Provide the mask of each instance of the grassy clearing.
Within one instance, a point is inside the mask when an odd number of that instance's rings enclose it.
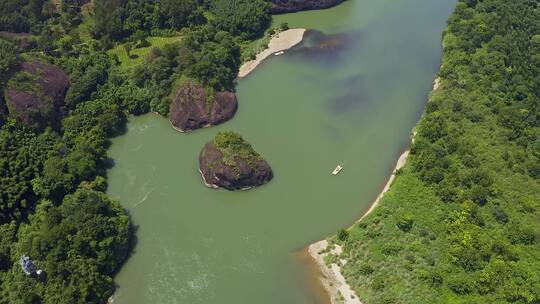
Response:
[[[115,47],[107,52],[111,56],[117,56],[121,63],[120,67],[123,69],[128,69],[139,64],[143,62],[144,58],[147,56],[151,49],[155,47],[160,48],[167,44],[176,42],[180,40],[180,36],[175,36],[171,37],[148,37],[147,40],[150,45],[147,47],[139,48],[135,48],[130,51],[130,55],[129,57],[123,44],[120,44]]]

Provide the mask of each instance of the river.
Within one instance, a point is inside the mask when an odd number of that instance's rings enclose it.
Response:
[[[278,303],[283,304],[324,303],[328,300],[314,282],[311,268],[298,254],[310,243],[335,233],[340,228],[348,226],[365,212],[386,181],[399,155],[407,145],[410,132],[420,117],[439,66],[441,33],[455,4],[455,0],[350,0],[332,9],[274,16],[274,23],[288,22],[291,27],[310,28],[303,43],[281,56],[272,56],[238,84],[239,111],[231,121],[219,126],[184,134],[174,131],[166,119],[152,114],[130,119],[126,134],[114,139],[109,154],[116,164],[108,173],[110,196],[119,200],[129,211],[137,228],[137,239],[133,254],[115,278],[119,288],[115,296],[115,303],[125,304],[224,303]],[[276,177],[268,184],[250,191],[232,192],[205,188],[198,172],[198,155],[202,146],[221,130],[238,131],[272,166]],[[344,163],[344,170],[336,178],[330,174],[338,163]]]

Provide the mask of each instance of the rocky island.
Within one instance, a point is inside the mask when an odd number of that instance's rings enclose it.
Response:
[[[69,76],[62,70],[54,65],[37,61],[30,61],[23,63],[19,71],[8,81],[5,93],[5,100],[8,111],[10,115],[16,118],[29,127],[39,131],[44,129],[49,126],[58,129],[60,124],[61,119],[65,116],[65,99],[66,93],[70,85]],[[0,108],[0,112],[4,111]]]
[[[238,106],[236,97],[234,93],[228,91],[216,92],[209,96],[204,87],[188,81],[178,89],[170,106],[169,115],[169,120],[175,129],[182,132],[188,132],[197,129],[222,123],[232,118],[236,112]]]
[[[215,188],[224,188],[230,190],[245,190],[262,185],[270,181],[273,176],[272,170],[267,162],[253,149],[251,145],[247,142],[238,134],[234,132],[219,132],[213,140],[207,143],[202,150],[199,157],[200,172],[207,186]]]
[[[306,10],[323,9],[331,7],[340,4],[345,0],[271,0],[271,5],[270,12],[273,14],[287,13],[301,11]]]

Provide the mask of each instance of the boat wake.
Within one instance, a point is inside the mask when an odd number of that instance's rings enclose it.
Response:
[[[133,208],[135,208],[145,202],[155,189],[155,188],[151,190],[150,190],[142,199],[133,206]]]

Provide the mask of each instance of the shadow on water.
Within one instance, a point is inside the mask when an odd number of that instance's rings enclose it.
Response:
[[[106,169],[108,170],[113,168],[114,167],[116,163],[114,159],[109,157],[107,157],[104,162],[105,168]]]
[[[136,248],[139,240],[138,239],[137,232],[139,229],[139,225],[134,224],[133,218],[129,210],[126,210],[130,219],[131,224],[129,228],[130,230],[130,234],[128,242],[128,246],[126,254],[117,268],[112,275],[113,276],[117,274],[125,263],[136,253],[135,247]],[[121,286],[115,282],[115,289],[117,289]]]
[[[354,75],[334,82],[333,86],[339,89],[339,93],[330,99],[328,106],[331,113],[337,115],[346,113],[357,110],[363,105],[367,105],[370,101],[368,93],[369,90],[366,86],[366,80],[364,75]]]
[[[314,30],[308,30],[305,35],[303,43],[291,49],[290,55],[294,56],[294,60],[311,61],[315,61],[317,64],[327,66],[333,66],[347,59],[347,52],[355,49],[361,41],[361,31],[351,31],[335,34],[326,34],[320,31]]]
[[[349,52],[357,50],[362,40],[362,31],[357,30],[344,32],[335,34],[326,34],[323,32],[315,30],[308,30],[305,35],[303,43],[293,48],[289,53],[296,61],[306,61],[312,64],[333,69],[347,63],[350,58]],[[362,105],[366,105],[370,100],[365,75],[359,74],[329,82],[328,90],[338,92],[328,100],[328,108],[329,112],[335,115],[341,115],[349,112],[358,110]]]

